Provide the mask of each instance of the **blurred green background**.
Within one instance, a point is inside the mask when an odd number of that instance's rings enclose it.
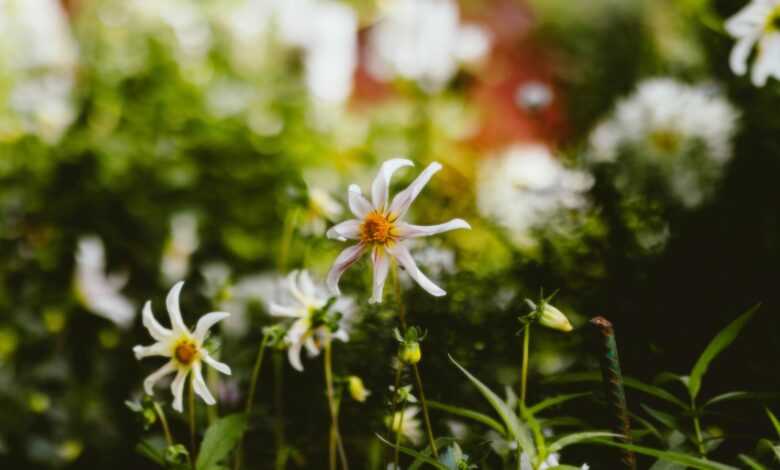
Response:
[[[727,0],[594,1],[581,4],[563,0],[439,2],[455,19],[429,11],[415,12],[424,47],[383,24],[393,20],[394,2],[233,0],[0,0],[0,468],[152,468],[133,448],[145,431],[124,402],[141,396],[141,380],[153,369],[133,357],[131,347],[149,340],[137,313],[148,298],[161,316],[164,295],[176,279],[187,279],[181,303],[188,323],[207,311],[225,309],[235,314],[220,336],[222,359],[234,369],[231,378],[210,377],[222,413],[241,409],[261,330],[275,321],[264,312],[269,278],[303,267],[321,278],[343,245],[323,237],[327,226],[347,218],[346,187],[353,182],[366,189],[381,161],[401,154],[417,162],[416,170],[400,172],[395,183],[400,188],[431,160],[445,165],[415,203],[411,221],[429,225],[460,216],[474,228],[423,240],[413,251],[423,269],[449,292],[436,299],[410,283],[404,284],[409,318],[428,331],[422,364],[429,398],[448,403],[480,403],[478,396],[446,359],[449,353],[491,386],[517,386],[520,359],[519,316],[527,312],[522,299],[558,290],[555,302],[575,324],[574,333],[540,332],[534,336],[531,396],[540,397],[571,389],[542,381],[559,373],[596,370],[586,319],[603,314],[615,324],[625,374],[650,381],[664,370],[685,374],[712,336],[747,308],[761,301],[762,309],[737,342],[713,364],[704,386],[707,396],[730,390],[776,391],[780,329],[777,317],[780,255],[780,113],[780,89],[775,81],[759,89],[727,68],[732,41],[721,27],[745,2]],[[700,123],[725,128],[728,158],[709,169],[706,144],[692,147],[660,146],[677,155],[657,157],[644,145],[619,147],[630,156],[610,167],[593,164],[594,129],[615,114],[616,104],[654,76],[706,88],[727,106],[734,123]],[[358,300],[362,312],[349,343],[335,345],[337,374],[361,376],[372,394],[366,403],[344,401],[341,427],[356,468],[384,468],[375,432],[382,432],[394,351],[395,302],[368,306],[370,270],[366,259],[344,277],[342,289]],[[257,403],[262,412],[247,439],[247,453],[260,468],[273,468],[281,421],[286,443],[294,449],[288,468],[319,468],[326,454],[327,413],[318,361],[305,359],[306,372],[294,372],[282,351],[273,353],[262,373]],[[750,449],[770,429],[759,402],[734,403],[718,422],[732,436],[715,454],[727,460]],[[514,154],[538,159],[577,183],[564,189],[503,181],[514,169],[496,163]],[[706,196],[692,204],[683,203],[665,178],[685,171],[694,173]],[[560,412],[597,428],[608,422],[602,402],[569,404]],[[570,450],[571,461],[588,461],[594,469],[609,468],[609,450],[585,447]],[[480,430],[473,427],[470,452],[486,468],[498,468]],[[434,411],[435,426],[447,430],[452,418]],[[185,433],[185,422],[175,416],[173,430]]]

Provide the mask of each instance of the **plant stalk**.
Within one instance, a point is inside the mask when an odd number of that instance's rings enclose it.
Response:
[[[196,454],[196,433],[195,410],[194,387],[194,375],[190,374],[188,398],[189,418],[190,442],[190,459],[193,470],[195,470]]]
[[[521,412],[524,412],[526,405],[527,381],[529,358],[529,351],[530,337],[531,323],[525,325],[523,336],[523,353],[521,371],[521,378],[520,399],[519,403]]]
[[[160,420],[161,426],[163,430],[165,437],[167,446],[170,447],[174,445],[174,443],[166,417],[164,411],[158,402],[154,402],[154,408]]]

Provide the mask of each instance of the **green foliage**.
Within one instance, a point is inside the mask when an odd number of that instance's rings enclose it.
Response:
[[[199,453],[196,462],[196,470],[216,470],[220,462],[227,457],[240,441],[247,427],[247,417],[243,414],[234,414],[219,419],[207,429],[200,447]]]

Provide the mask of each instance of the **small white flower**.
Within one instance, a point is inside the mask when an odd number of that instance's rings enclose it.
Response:
[[[369,32],[367,65],[370,73],[380,80],[389,80],[397,76],[416,81],[428,92],[440,91],[456,73],[460,64],[477,61],[487,54],[490,47],[490,38],[487,32],[479,26],[460,24],[457,2],[451,0],[396,0],[392,2],[386,2],[378,22]]]
[[[308,186],[308,205],[301,228],[301,230],[304,234],[321,236],[325,233],[327,226],[327,222],[335,219],[343,213],[344,209],[341,204],[337,201],[325,190],[319,187],[313,186]]]
[[[329,309],[342,315],[336,332],[332,332],[317,316],[328,303],[331,297],[323,287],[314,283],[306,270],[291,272],[286,279],[286,299],[279,302],[270,302],[269,311],[271,315],[295,319],[286,334],[285,340],[288,345],[288,358],[291,365],[298,371],[304,371],[300,357],[301,349],[305,347],[310,356],[315,356],[319,354],[321,346],[335,338],[345,342],[349,339],[347,327],[355,311],[355,305],[351,298],[339,296]]]
[[[738,75],[744,75],[747,71],[747,62],[752,49],[757,45],[757,52],[755,61],[752,68],[751,78],[754,85],[759,87],[764,85],[769,77],[780,78],[780,0],[753,0],[724,24],[728,33],[737,40],[730,56],[730,66],[733,72]]]
[[[80,238],[76,255],[76,265],[74,285],[78,298],[84,307],[96,314],[109,320],[123,328],[127,328],[131,326],[136,314],[134,304],[120,292],[127,281],[127,276],[122,274],[106,275],[105,249],[103,243],[98,237],[91,237]]]
[[[179,306],[179,295],[184,283],[182,280],[173,286],[166,299],[166,305],[171,324],[171,330],[159,324],[152,313],[150,300],[143,307],[143,324],[156,342],[149,346],[134,346],[133,351],[138,360],[153,356],[165,357],[170,359],[167,363],[144,380],[144,389],[147,394],[153,395],[153,386],[161,378],[175,372],[176,375],[171,385],[171,390],[174,397],[173,408],[179,412],[183,410],[183,393],[187,376],[192,372],[191,383],[195,392],[207,405],[214,405],[216,401],[207,387],[202,374],[202,362],[207,364],[223,374],[230,375],[231,371],[229,366],[212,358],[203,345],[211,327],[231,314],[224,312],[214,312],[206,314],[198,320],[195,330],[191,332],[184,323]]]
[[[479,170],[477,189],[477,205],[480,212],[508,230],[514,242],[520,246],[533,246],[532,229],[548,224],[566,211],[582,212],[589,204],[585,193],[593,186],[593,177],[586,172],[565,168],[561,162],[552,155],[547,147],[538,145],[530,146],[518,146],[511,147],[496,158],[485,160]]]
[[[416,406],[409,406],[400,411],[394,413],[393,415],[386,418],[386,424],[393,434],[400,432],[400,435],[416,446],[422,442],[423,438],[423,434],[420,420],[415,416],[419,413],[420,408]]]
[[[620,156],[636,154],[636,158],[620,168],[634,168],[638,165],[650,165],[660,170],[673,193],[688,207],[696,206],[710,191],[724,164],[732,155],[732,138],[735,134],[738,113],[714,86],[709,84],[690,85],[668,78],[656,78],[643,81],[632,95],[619,101],[612,116],[597,126],[590,138],[590,159],[594,162],[616,162]],[[639,168],[643,171],[623,171],[617,176],[616,185],[628,188],[638,187],[637,174],[646,175],[651,172]],[[704,158],[693,158],[695,154]]]
[[[358,243],[342,251],[336,259],[327,277],[327,284],[333,293],[339,294],[338,283],[341,275],[365,253],[370,250],[373,267],[373,291],[369,303],[381,302],[383,290],[391,262],[390,257],[395,258],[406,271],[421,287],[434,296],[442,296],[447,293],[431,281],[417,266],[404,240],[428,236],[456,229],[464,228],[469,229],[469,224],[461,219],[453,219],[440,225],[426,226],[408,224],[402,220],[413,202],[433,175],[443,167],[437,162],[432,163],[406,188],[389,201],[389,183],[394,172],[400,168],[414,165],[410,160],[396,158],[384,162],[372,184],[370,201],[363,196],[359,187],[353,184],[349,187],[348,196],[350,209],[357,218],[342,222],[330,228],[327,233],[328,238],[344,241],[357,239]]]
[[[198,227],[197,219],[195,215],[191,213],[180,213],[175,215],[171,220],[171,234],[169,239],[165,246],[162,259],[161,270],[164,280],[169,283],[185,277],[189,273],[190,259],[191,255],[197,250],[199,244],[199,240],[197,231]]]

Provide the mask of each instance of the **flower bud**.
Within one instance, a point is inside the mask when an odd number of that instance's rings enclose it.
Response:
[[[550,304],[544,302],[539,320],[540,324],[549,328],[565,332],[569,332],[573,330],[573,328],[567,317],[558,309]]]
[[[421,359],[421,350],[418,341],[408,342],[403,343],[400,350],[399,355],[400,360],[406,364],[411,365],[417,364]]]
[[[361,403],[365,401],[371,392],[365,388],[362,380],[360,377],[352,375],[348,377],[348,385],[350,394],[353,399]]]

